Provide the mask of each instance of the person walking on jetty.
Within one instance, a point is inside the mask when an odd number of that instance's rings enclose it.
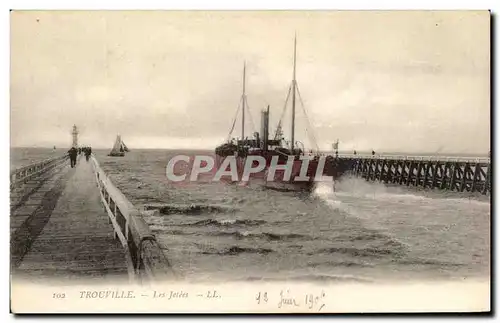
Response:
[[[89,147],[86,147],[84,152],[85,152],[86,161],[88,162],[91,154],[92,152],[90,145]]]
[[[78,153],[78,150],[74,147],[72,147],[68,152],[70,159],[70,164],[73,169],[76,165],[76,161]]]

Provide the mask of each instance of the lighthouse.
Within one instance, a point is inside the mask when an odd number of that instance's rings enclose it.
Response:
[[[78,130],[76,126],[76,125],[73,126],[72,137],[72,147],[73,147],[77,148],[78,146]]]

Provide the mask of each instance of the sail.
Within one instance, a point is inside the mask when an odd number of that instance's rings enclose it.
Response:
[[[122,143],[120,135],[119,134],[116,138],[114,145],[110,153],[118,153],[123,152],[122,147]]]
[[[124,152],[129,152],[129,149],[128,148],[122,140],[122,147]]]

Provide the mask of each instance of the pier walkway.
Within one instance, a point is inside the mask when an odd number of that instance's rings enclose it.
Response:
[[[108,179],[105,185],[98,178],[105,176],[94,158],[87,161],[81,156],[75,168],[71,168],[66,158],[61,158],[44,168],[31,167],[30,171],[36,170],[38,176],[15,176],[29,178],[11,187],[11,274],[13,279],[36,281],[51,281],[96,283],[141,281],[145,278],[153,278],[159,272],[166,274],[170,266],[146,225],[134,217],[140,216],[131,203],[126,203],[127,210],[119,210],[119,205],[112,200],[124,199],[123,195],[115,198],[116,190]],[[125,214],[123,226],[119,227],[114,219],[117,212]],[[108,202],[113,202],[111,208]]]
[[[107,214],[101,204],[99,192],[96,188],[96,184],[90,163],[81,158],[76,168],[71,169],[67,164],[62,171],[61,178],[68,181],[64,183],[60,182],[53,188],[55,196],[60,190],[60,196],[57,201],[51,200],[54,204],[52,212],[45,212],[35,223],[34,230],[41,229],[40,234],[33,243],[30,249],[24,256],[18,267],[18,271],[24,273],[36,273],[37,278],[50,276],[56,277],[93,279],[97,278],[112,279],[128,277],[125,252],[119,242],[114,239],[113,227],[109,222]],[[43,217],[47,217],[47,222],[43,228],[35,228],[44,222]],[[49,200],[47,204],[48,209],[52,207]],[[45,210],[42,206],[41,213]]]

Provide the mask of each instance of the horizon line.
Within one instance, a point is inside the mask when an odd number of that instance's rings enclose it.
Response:
[[[418,151],[414,152],[396,151],[387,151],[379,150],[382,151],[382,155],[387,154],[389,155],[398,154],[407,154],[412,155],[419,154],[423,154],[426,156],[440,155],[444,155],[459,156],[465,154],[469,155],[486,156],[488,155],[488,153],[468,152],[448,152],[444,151],[440,152]],[[151,147],[133,148],[129,147],[130,151],[137,150],[167,150],[176,151],[180,150],[197,151],[211,151],[216,148],[193,148],[183,147],[179,148]],[[10,146],[10,149],[24,149],[28,148],[33,149],[53,149],[54,146],[58,149],[62,149],[71,148],[68,146],[58,148],[57,145],[53,146]],[[339,150],[339,154],[348,154],[352,155],[353,150]],[[366,153],[371,154],[371,150],[356,150],[358,154],[361,153]],[[90,146],[95,150],[107,150],[111,148],[95,147]],[[335,153],[334,150],[319,150],[319,152],[326,153]],[[376,151],[375,152],[376,155],[381,155],[381,154]]]

